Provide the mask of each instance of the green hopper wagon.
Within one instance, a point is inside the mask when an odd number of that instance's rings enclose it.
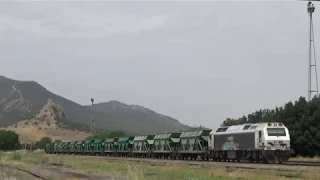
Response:
[[[153,151],[153,156],[157,158],[162,158],[162,157],[166,158],[171,157],[171,159],[176,159],[177,155],[177,151],[179,146],[180,138],[181,133],[161,133],[163,134],[159,134],[155,135],[154,139],[154,143],[152,153]]]
[[[77,142],[78,141],[74,141],[74,142],[69,143],[69,153],[73,153],[72,154],[76,152],[76,146],[75,146]]]
[[[193,159],[197,159],[199,155],[202,159],[209,159],[209,148],[208,144],[209,136],[211,130],[197,130],[199,131],[194,131],[182,132],[180,136],[180,142],[178,152],[179,154],[179,158],[186,159],[188,158]]]
[[[130,136],[126,137],[119,137],[117,141],[117,151],[116,151],[118,156],[131,156],[132,150],[132,148],[134,136]]]
[[[104,155],[111,156],[115,155],[117,151],[117,142],[119,138],[107,138],[106,140],[105,138],[104,145]]]
[[[77,143],[75,145],[76,150],[76,154],[82,154],[84,151],[84,144],[82,144],[86,141],[77,141]]]
[[[45,152],[49,154],[53,153],[54,149],[54,146],[53,145],[55,144],[51,143],[49,144],[47,144],[45,148]]]
[[[67,154],[65,153],[69,153],[70,149],[69,146],[70,142],[64,142],[62,146],[62,153]]]
[[[86,140],[85,142],[84,140],[83,146],[84,144],[84,148],[83,152],[84,154],[88,154],[88,155],[92,153],[93,149],[93,144],[91,143],[95,140]]]
[[[92,150],[93,154],[98,155],[102,155],[104,151],[104,143],[105,139],[94,139],[92,143]]]
[[[154,140],[153,139],[155,135],[146,135],[144,136],[135,136],[133,140],[133,146],[132,155],[135,157],[150,157],[151,155],[151,151],[153,144]]]

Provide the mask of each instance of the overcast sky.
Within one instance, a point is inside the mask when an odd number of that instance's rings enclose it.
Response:
[[[258,2],[248,1],[238,2],[234,1],[224,2],[183,2],[178,2],[0,2],[0,74],[10,78],[21,80],[35,80],[52,92],[81,104],[90,104],[90,98],[94,97],[97,103],[116,100],[129,104],[138,104],[177,119],[183,123],[190,125],[201,124],[214,129],[227,117],[236,118],[262,108],[273,108],[307,95],[308,45],[308,16],[306,8],[307,1]],[[320,2],[314,2],[316,8],[314,16],[315,42],[320,48],[320,9]]]

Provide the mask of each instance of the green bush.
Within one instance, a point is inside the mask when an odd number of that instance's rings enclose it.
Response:
[[[5,150],[3,151],[10,150],[14,150],[19,148],[20,147],[19,136],[19,135],[12,131],[6,130],[0,130],[0,150]]]
[[[41,140],[36,142],[36,148],[43,149],[45,149],[46,145],[52,143],[52,139],[49,137],[43,137]]]

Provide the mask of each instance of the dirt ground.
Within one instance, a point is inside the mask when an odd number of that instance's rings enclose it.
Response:
[[[19,162],[20,163],[16,163],[9,165],[12,167],[4,167],[0,168],[2,169],[0,173],[1,180],[44,180],[42,179],[49,180],[103,180],[126,180],[124,179],[114,178],[109,176],[97,174],[91,174],[81,171],[72,169],[68,167],[58,164],[45,164],[39,165],[27,164]],[[36,175],[31,175],[30,173],[34,174]]]

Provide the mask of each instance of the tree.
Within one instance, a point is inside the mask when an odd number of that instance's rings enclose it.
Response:
[[[0,150],[14,150],[19,148],[20,146],[19,135],[12,131],[8,130],[0,130]]]
[[[46,145],[52,143],[52,139],[49,137],[43,137],[41,140],[36,142],[36,147],[40,149],[45,149]]]

